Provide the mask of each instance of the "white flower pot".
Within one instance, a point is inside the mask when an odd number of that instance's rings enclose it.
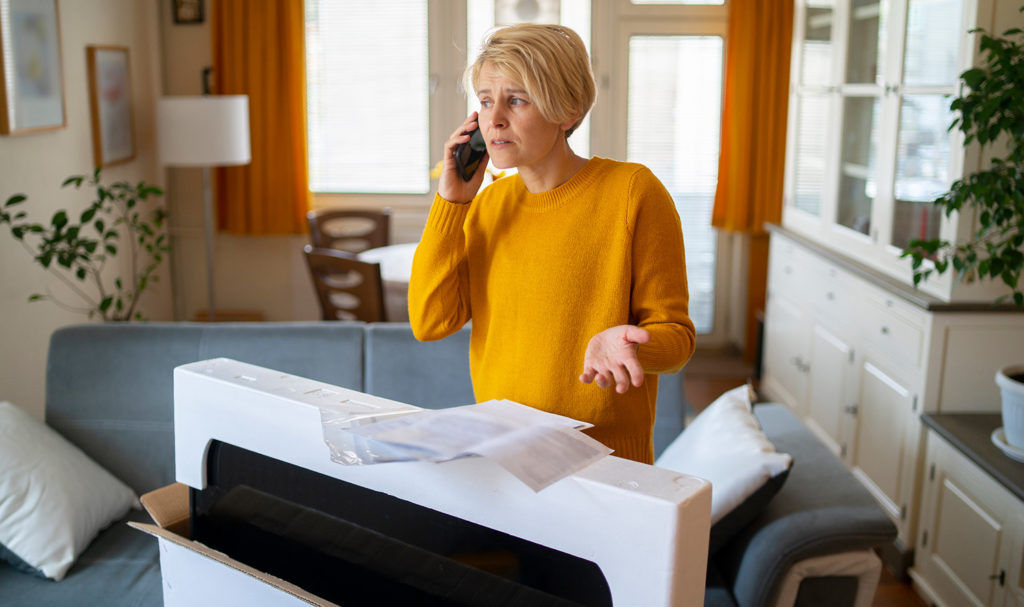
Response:
[[[1019,378],[1024,377],[1024,362],[1003,367],[997,373],[995,379],[1000,389],[1002,397],[1002,419],[1006,442],[1018,449],[1024,450],[1024,382]]]

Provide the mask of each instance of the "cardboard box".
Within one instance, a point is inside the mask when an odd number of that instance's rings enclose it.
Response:
[[[155,524],[129,522],[130,526],[156,537],[158,541],[165,607],[198,607],[202,605],[246,605],[304,607],[311,605],[328,607],[337,606],[286,581],[257,570],[189,538],[189,508],[188,487],[179,482],[141,496],[141,501]]]

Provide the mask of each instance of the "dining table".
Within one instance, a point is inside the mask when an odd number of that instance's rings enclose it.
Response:
[[[414,255],[418,242],[394,244],[366,250],[358,253],[358,258],[362,261],[380,264],[385,303],[385,312],[387,320],[393,322],[408,322],[408,287]]]

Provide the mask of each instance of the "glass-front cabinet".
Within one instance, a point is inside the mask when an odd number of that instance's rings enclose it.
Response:
[[[783,225],[908,284],[913,282],[909,260],[899,257],[912,239],[943,238],[955,240],[968,234],[973,217],[948,219],[930,203],[966,171],[979,168],[978,151],[964,147],[961,133],[948,130],[953,118],[948,104],[958,91],[959,75],[975,61],[975,35],[967,32],[976,26],[1000,33],[1021,20],[1000,4],[1014,4],[1008,0],[797,0],[796,7],[791,82],[788,154]],[[950,273],[922,284],[921,290],[944,301],[970,299],[988,300],[998,292],[999,286],[957,286]],[[1008,13],[1016,23],[1002,23]]]

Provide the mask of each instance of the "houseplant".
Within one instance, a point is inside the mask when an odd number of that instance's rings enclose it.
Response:
[[[992,146],[1005,151],[1005,155],[992,157],[990,167],[955,181],[949,191],[934,201],[948,216],[966,207],[975,207],[978,217],[977,229],[967,241],[956,245],[940,239],[912,240],[904,255],[912,258],[915,286],[934,272],[942,274],[952,266],[959,280],[970,282],[978,278],[1000,280],[1010,288],[1016,307],[1024,308],[1024,289],[1020,283],[1024,261],[1024,43],[1024,30],[1013,28],[998,37],[979,29],[982,63],[960,74],[961,94],[952,101],[950,108],[957,114],[949,128],[964,132],[966,144],[976,141],[981,147]],[[1024,453],[1024,364],[1010,364],[996,372],[996,382],[1002,394],[1002,416],[1005,429],[1005,441],[998,441],[994,432],[993,442],[1005,442]],[[926,267],[925,259],[932,262],[931,267]]]
[[[106,186],[101,180],[100,168],[89,175],[74,175],[64,180],[61,187],[92,188],[96,197],[74,222],[67,210],[58,210],[47,224],[27,220],[27,212],[18,207],[28,199],[24,194],[16,194],[8,198],[0,210],[0,225],[7,225],[13,237],[22,243],[35,262],[55,276],[82,302],[73,306],[51,295],[32,294],[29,301],[50,300],[59,305],[107,321],[143,320],[138,306],[142,293],[157,280],[156,271],[169,249],[163,227],[166,213],[159,205],[144,211],[142,205],[163,194],[161,188],[141,182],[135,185],[121,180]],[[119,253],[128,256],[126,274],[106,268]]]
[[[1024,307],[1024,293],[1020,284],[1024,258],[1024,133],[1024,31],[1015,27],[997,38],[980,29],[980,40],[981,64],[960,74],[962,92],[949,106],[957,115],[949,128],[963,131],[965,144],[977,141],[982,148],[993,145],[1006,146],[1006,155],[992,158],[990,167],[955,181],[949,191],[932,202],[949,216],[965,207],[975,207],[978,212],[978,227],[969,240],[955,245],[942,239],[912,240],[903,255],[912,259],[915,286],[934,273],[942,274],[952,266],[959,280],[970,282],[979,278],[1000,280],[1010,287],[1013,300],[1018,307]],[[933,262],[928,268],[926,260]]]

